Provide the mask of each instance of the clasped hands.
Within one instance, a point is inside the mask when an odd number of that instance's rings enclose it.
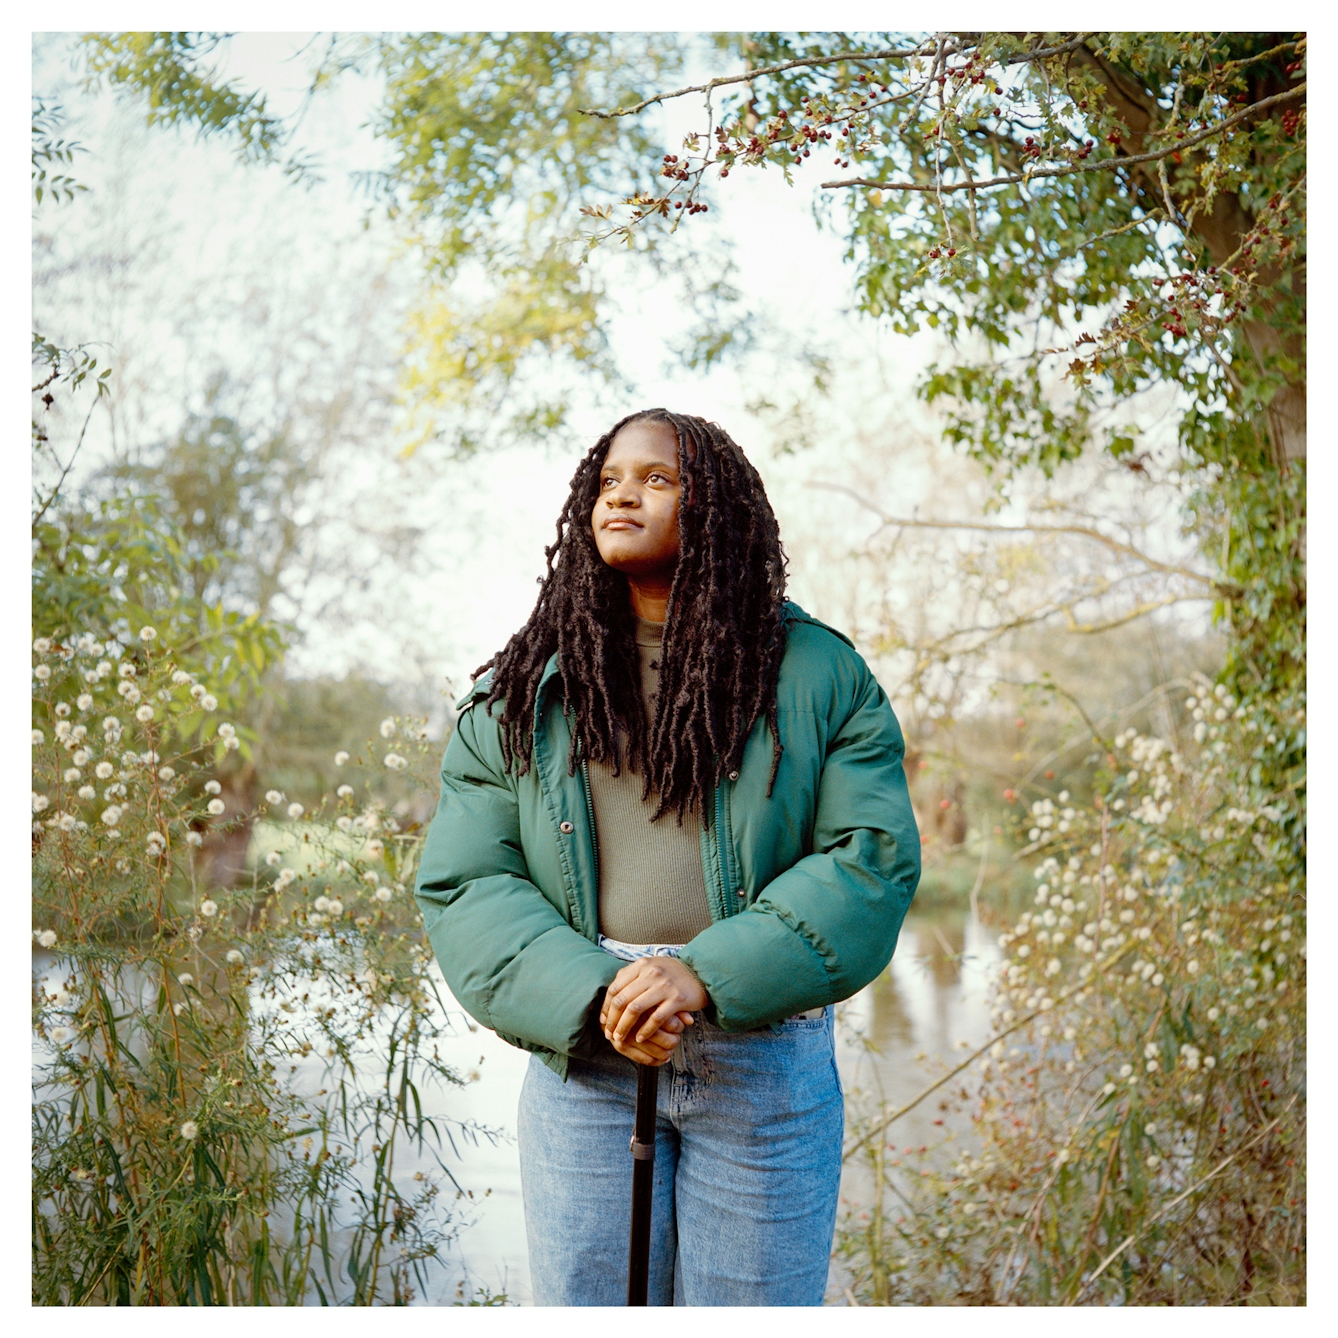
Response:
[[[608,987],[600,1014],[600,1022],[607,1039],[619,1053],[639,1063],[657,1066],[665,1064],[679,1043],[683,1030],[694,1021],[692,1014],[708,1005],[708,997],[699,980],[685,964],[670,955],[637,959],[621,969]]]

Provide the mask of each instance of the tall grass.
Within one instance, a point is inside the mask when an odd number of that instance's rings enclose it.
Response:
[[[101,645],[90,637],[35,642],[33,761],[34,940],[47,965],[33,974],[33,1300],[39,1304],[404,1304],[441,1281],[439,1261],[457,1229],[446,1150],[463,1129],[435,1114],[441,1093],[463,1081],[439,1056],[449,1025],[409,890],[419,840],[377,806],[358,807],[351,785],[314,813],[273,793],[267,803],[287,836],[244,886],[224,891],[201,886],[195,873],[204,835],[224,812],[211,771],[238,743],[235,727],[212,723],[213,699],[147,628],[136,645]],[[390,720],[389,766],[432,774],[425,736]],[[409,1149],[439,1169],[432,1175],[397,1171],[397,1157]]]

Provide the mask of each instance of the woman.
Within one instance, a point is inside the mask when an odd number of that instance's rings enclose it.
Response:
[[[596,443],[575,473],[534,611],[467,695],[443,761],[441,801],[427,837],[416,888],[428,933],[451,991],[475,1019],[533,1055],[520,1099],[519,1146],[534,1298],[541,1305],[621,1305],[625,1301],[631,1170],[629,1150],[638,1063],[669,1066],[659,1088],[650,1304],[818,1305],[823,1297],[836,1212],[844,1112],[834,1058],[832,1003],[851,996],[886,968],[919,876],[919,842],[902,770],[903,738],[885,695],[849,642],[784,599],[785,562],[776,522],[758,474],[718,425],[657,409],[629,416]]]

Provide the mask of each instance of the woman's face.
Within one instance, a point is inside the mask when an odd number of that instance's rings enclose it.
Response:
[[[601,470],[599,492],[590,518],[597,548],[604,562],[635,581],[672,581],[679,551],[678,510],[682,489],[675,432],[667,423],[642,420],[623,427],[612,442]]]

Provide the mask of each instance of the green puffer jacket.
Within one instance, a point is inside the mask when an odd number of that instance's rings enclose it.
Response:
[[[712,922],[680,954],[710,995],[714,1019],[726,1031],[750,1030],[853,995],[886,968],[920,875],[920,844],[903,770],[904,740],[887,698],[848,639],[786,603],[787,644],[778,681],[778,716],[783,752],[773,795],[766,797],[773,747],[764,720],[754,725],[739,770],[716,790],[711,824],[700,837]],[[531,768],[519,777],[504,771],[498,722],[477,703],[488,692],[488,674],[468,694],[443,759],[441,798],[424,845],[415,892],[430,940],[454,996],[476,1020],[513,1044],[538,1053],[564,1077],[569,1057],[603,1041],[587,1024],[594,1003],[624,963],[599,948],[597,856],[586,768],[568,775],[570,724],[562,709],[555,655],[540,682]]]

